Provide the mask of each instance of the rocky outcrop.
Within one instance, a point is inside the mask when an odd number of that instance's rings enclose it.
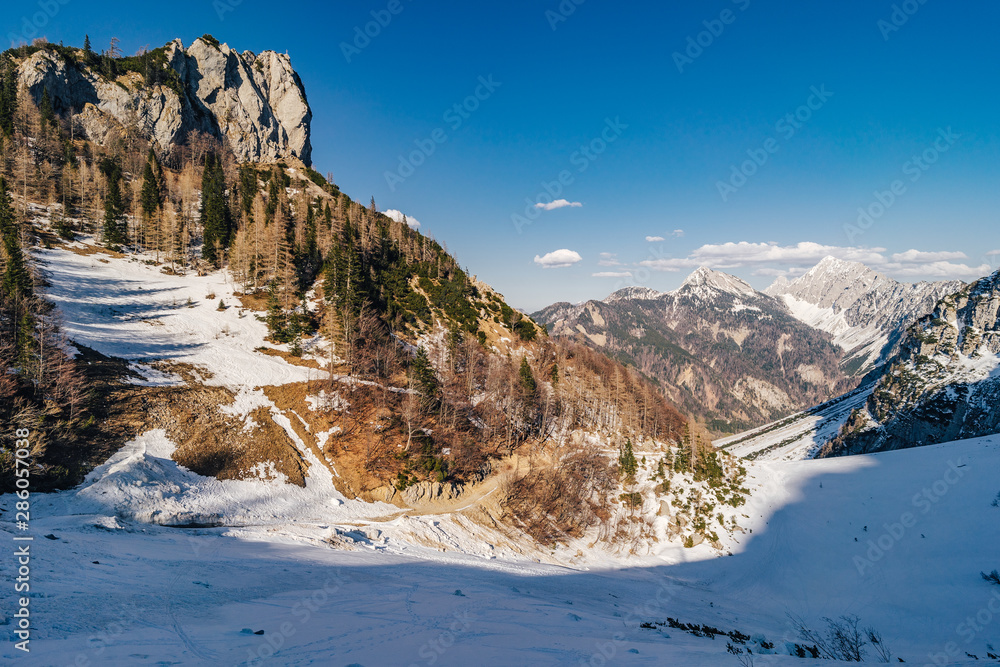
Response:
[[[908,329],[900,344],[900,351],[890,362],[863,410],[857,411],[841,433],[824,448],[821,454],[827,456],[889,450],[930,444],[1000,433],[1000,271],[970,285],[938,302],[932,313],[920,319]]]
[[[42,49],[23,61],[18,68],[19,82],[38,102],[46,88],[57,112],[73,114],[79,128],[93,141],[104,142],[112,132],[136,129],[164,150],[183,141],[191,131],[201,131],[226,141],[241,162],[273,162],[294,157],[307,165],[311,163],[310,125],[311,113],[301,81],[293,69],[288,56],[269,51],[256,55],[249,51],[240,53],[202,37],[186,49],[178,39],[162,48],[162,65],[176,73],[169,82],[146,86],[142,75],[132,72],[112,80],[77,59],[67,58],[55,50]]]
[[[939,299],[960,289],[964,283],[958,281],[924,282],[913,284],[900,283],[858,263],[827,257],[805,274],[791,282],[781,277],[764,292],[782,299],[794,316],[809,325],[832,334],[834,343],[845,349],[844,368],[851,375],[864,375],[882,364],[898,350],[898,344],[906,328],[917,318],[929,312]]]
[[[737,277],[703,267],[693,272],[676,291],[663,293],[645,288],[627,287],[602,300],[579,304],[557,303],[533,315],[534,320],[545,323],[553,335],[574,337],[636,367],[661,385],[670,401],[704,422],[710,430],[719,433],[739,432],[769,422],[828,399],[854,387],[839,369],[840,350],[830,342],[830,335],[811,328],[790,315],[781,301],[757,291]]]

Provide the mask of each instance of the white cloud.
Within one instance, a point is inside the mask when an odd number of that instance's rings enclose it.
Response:
[[[414,218],[409,216],[405,216],[400,210],[390,209],[384,212],[385,215],[397,222],[403,222],[404,216],[409,227],[413,229],[418,229],[421,227],[421,223]]]
[[[806,268],[800,267],[785,269],[781,269],[769,267],[763,267],[757,269],[752,272],[752,275],[775,277],[797,277],[807,272]]]
[[[1000,255],[1000,249],[996,249],[990,251],[985,254],[988,256],[995,256]]]
[[[543,256],[535,255],[534,262],[544,268],[560,268],[570,266],[583,260],[579,253],[568,249],[560,249],[548,253]]]
[[[866,263],[871,265],[884,262],[884,248],[860,248],[829,246],[810,242],[803,242],[790,246],[782,246],[776,243],[727,242],[729,243],[703,245],[692,252],[688,257],[646,260],[639,264],[655,270],[674,271],[702,266],[719,269],[727,269],[767,264],[798,265],[814,265],[827,256],[831,255],[842,259]]]
[[[827,256],[862,263],[874,269],[899,278],[919,277],[940,278],[975,278],[989,273],[988,265],[971,266],[953,261],[967,259],[966,253],[955,251],[920,251],[913,249],[886,256],[887,248],[840,247],[807,242],[784,246],[774,243],[727,242],[729,243],[704,245],[691,252],[687,257],[675,258],[648,259],[638,264],[654,270],[674,272],[705,266],[716,269],[752,268],[754,275],[777,276],[792,276],[801,274]]]
[[[599,256],[600,256],[598,263],[599,266],[606,266],[610,267],[615,266],[620,266],[621,264],[617,259],[617,253],[602,252]]]
[[[549,211],[565,207],[582,207],[582,203],[578,202],[570,202],[565,199],[559,199],[548,203],[536,203],[535,208],[541,209]]]
[[[644,237],[647,242],[651,243],[658,242],[662,242],[666,240],[665,236],[654,235]],[[667,236],[674,238],[682,238],[685,234],[684,230],[680,229],[675,229]]]
[[[632,278],[633,274],[629,271],[608,271],[604,272],[600,272],[592,273],[592,277],[605,278]]]
[[[957,264],[945,261],[936,261],[931,263],[914,264],[890,263],[877,268],[881,271],[900,277],[927,277],[947,279],[973,279],[981,277],[990,273],[992,268],[986,263],[975,267],[964,264]]]
[[[967,255],[963,252],[950,252],[946,251],[936,252],[928,252],[911,249],[903,253],[892,254],[891,259],[895,262],[918,263],[927,263],[950,260],[967,259]]]

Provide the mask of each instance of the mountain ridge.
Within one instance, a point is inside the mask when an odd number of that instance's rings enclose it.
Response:
[[[862,377],[884,363],[896,350],[905,329],[913,320],[930,311],[939,299],[955,291],[965,283],[959,281],[923,282],[912,284],[898,282],[858,262],[847,261],[828,256],[802,276],[793,280],[777,280],[763,291],[769,295],[781,299],[793,315],[808,325],[831,334],[834,342],[845,350],[844,365],[849,374]]]
[[[659,382],[669,399],[689,414],[698,416],[715,432],[734,432],[758,426],[831,398],[854,386],[839,370],[839,350],[829,342],[830,335],[813,329],[792,316],[781,301],[757,291],[741,279],[703,266],[693,271],[677,289],[664,293],[642,287],[627,287],[602,300],[592,300],[579,304],[557,303],[533,314],[533,319],[548,326],[552,335],[579,338],[633,366]]]
[[[1000,401],[1000,274],[999,270],[939,300],[932,312],[920,318],[907,329],[899,345],[899,350],[890,360],[863,409],[856,410],[838,435],[825,446],[820,455],[828,456],[882,451],[994,434],[1000,431],[1000,413],[996,408]]]
[[[164,151],[178,143],[184,143],[192,132],[201,132],[225,141],[241,162],[276,162],[287,158],[311,166],[311,112],[303,85],[288,56],[271,51],[240,53],[208,35],[196,39],[186,49],[179,38],[147,53],[128,58],[112,58],[79,49],[49,45],[27,48],[36,50],[23,60],[17,71],[18,82],[39,105],[46,90],[56,113],[74,112],[78,126],[87,138],[102,144],[116,132],[137,128]]]

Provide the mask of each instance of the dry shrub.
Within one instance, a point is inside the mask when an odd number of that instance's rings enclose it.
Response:
[[[506,494],[504,518],[519,527],[539,542],[548,545],[580,537],[586,529],[608,518],[607,501],[614,484],[614,475],[610,460],[599,452],[579,449],[550,466],[535,469],[520,478],[504,481]]]

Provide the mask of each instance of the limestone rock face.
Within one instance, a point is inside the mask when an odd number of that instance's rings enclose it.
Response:
[[[845,367],[851,368],[854,375],[862,376],[883,364],[898,351],[898,344],[907,327],[917,318],[929,312],[938,300],[959,290],[964,284],[960,281],[921,282],[914,284],[900,283],[859,263],[827,257],[805,274],[790,282],[782,277],[764,291],[768,294],[784,300],[792,314],[807,324],[834,335],[834,343],[845,350]]]
[[[823,455],[863,453],[938,443],[1000,433],[1000,272],[979,280],[940,300],[932,312],[916,321],[906,332],[900,343],[899,352],[890,362],[863,410],[853,416],[844,432],[824,448]]]
[[[78,127],[93,141],[104,142],[112,132],[138,131],[164,150],[183,140],[190,131],[201,131],[225,140],[241,162],[273,162],[291,157],[311,165],[310,121],[312,116],[302,84],[287,55],[266,51],[258,55],[248,51],[242,53],[200,38],[185,50],[179,39],[166,46],[167,63],[179,76],[181,92],[168,85],[145,86],[143,77],[132,72],[112,81],[80,62],[68,62],[62,56],[47,50],[39,51],[19,65],[19,83],[38,101],[46,88],[58,113],[72,113]]]

